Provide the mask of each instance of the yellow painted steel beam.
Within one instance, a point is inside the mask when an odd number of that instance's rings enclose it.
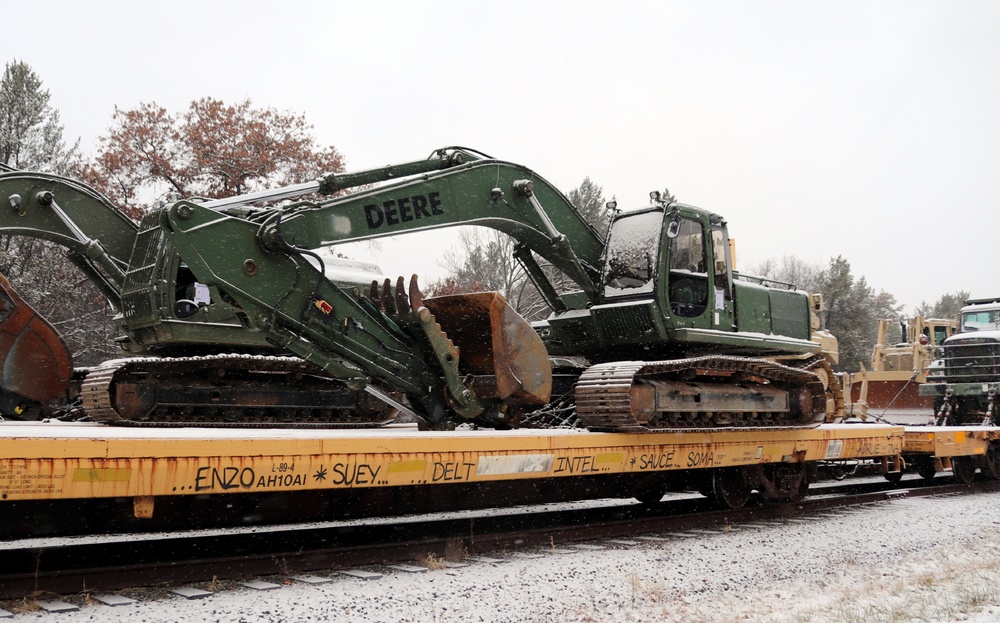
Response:
[[[903,450],[903,427],[862,425],[831,425],[802,430],[691,431],[656,434],[593,433],[577,431],[469,431],[429,434],[408,426],[362,431],[300,430],[168,429],[157,430],[65,425],[6,426],[0,424],[0,500],[98,498],[343,489],[461,483],[616,474],[632,474],[771,463],[870,458],[899,455]]]
[[[1000,427],[983,427],[979,426],[959,427],[906,427],[903,454],[929,454],[940,458],[958,456],[972,456],[985,454],[991,441],[1000,440]]]

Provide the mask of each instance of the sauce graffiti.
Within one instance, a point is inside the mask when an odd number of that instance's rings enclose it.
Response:
[[[654,471],[680,467],[680,464],[674,462],[674,451],[669,451],[671,452],[642,454],[632,460],[632,464],[642,470]]]

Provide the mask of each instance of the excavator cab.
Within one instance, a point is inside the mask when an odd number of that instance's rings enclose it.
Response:
[[[688,210],[678,204],[671,204],[669,208],[656,207],[619,214],[611,224],[603,274],[603,303],[655,298],[675,326],[728,330],[733,329],[732,273],[726,224],[716,215]]]

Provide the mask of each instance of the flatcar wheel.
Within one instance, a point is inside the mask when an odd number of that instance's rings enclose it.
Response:
[[[726,468],[717,470],[714,475],[714,498],[727,508],[736,509],[742,508],[747,502],[752,492],[752,488],[744,470],[739,468]]]
[[[986,467],[989,474],[993,479],[1000,480],[1000,446],[995,441],[988,446],[985,457]]]
[[[898,484],[901,480],[904,472],[900,470],[895,472],[887,472],[883,473],[885,480],[889,482],[894,484]]]
[[[813,475],[814,471],[809,468],[806,464],[802,464],[802,468],[798,485],[793,492],[789,495],[788,500],[792,502],[797,502],[802,500],[808,493],[809,482]]]
[[[930,456],[921,456],[915,460],[916,472],[923,478],[928,480],[934,478],[937,472],[934,458]]]
[[[969,457],[954,457],[952,460],[953,474],[954,480],[960,484],[971,484],[974,479],[976,466],[973,460]]]

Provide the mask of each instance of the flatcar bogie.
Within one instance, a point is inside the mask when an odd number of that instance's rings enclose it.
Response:
[[[984,460],[985,466],[984,473],[988,473],[991,478],[1000,480],[1000,442],[993,441],[988,447]]]
[[[754,491],[745,468],[737,467],[719,469],[714,471],[712,480],[713,486],[712,496],[715,501],[726,508],[737,509],[744,507]]]
[[[954,457],[951,461],[952,465],[953,477],[956,482],[960,484],[971,484],[974,480],[977,467],[975,459],[971,457],[966,457]]]
[[[914,462],[916,472],[923,478],[928,480],[934,478],[939,470],[938,467],[940,460],[928,455],[917,456]]]

